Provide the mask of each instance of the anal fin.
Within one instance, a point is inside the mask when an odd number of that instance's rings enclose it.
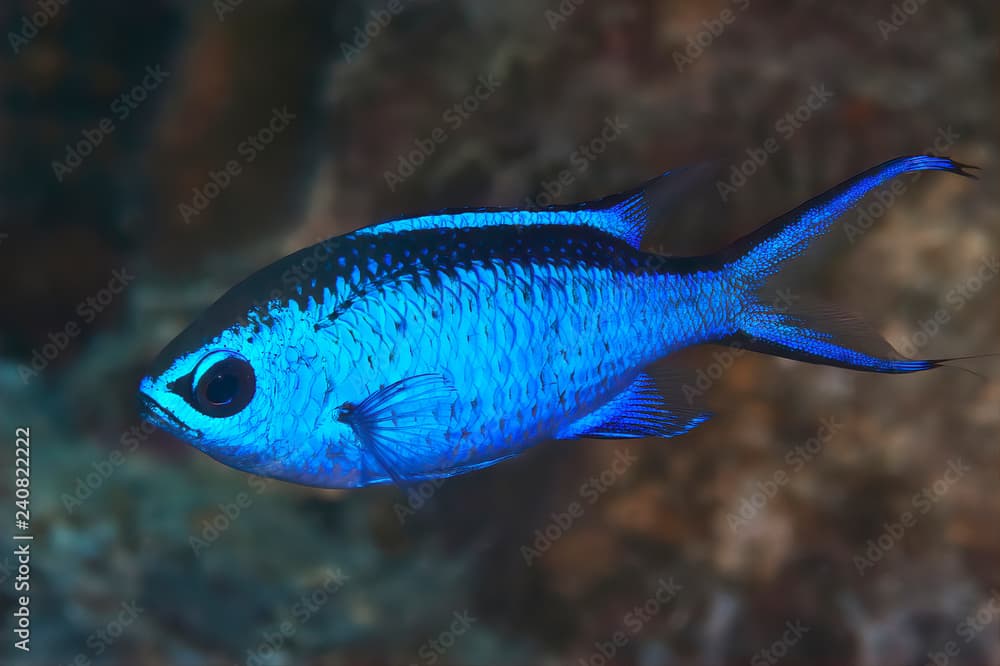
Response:
[[[655,437],[670,438],[687,432],[710,418],[712,414],[696,405],[691,404],[684,398],[683,383],[673,376],[661,373],[659,382],[646,372],[641,372],[628,388],[602,407],[578,420],[559,433],[558,439],[593,438],[617,439]]]

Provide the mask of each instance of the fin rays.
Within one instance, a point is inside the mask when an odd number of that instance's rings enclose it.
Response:
[[[787,262],[802,253],[814,239],[822,235],[867,193],[896,176],[909,172],[929,170],[945,171],[968,177],[976,177],[968,171],[973,167],[945,158],[925,155],[897,158],[859,174],[781,216],[732,244],[720,254],[722,262],[734,277],[734,282],[747,290],[745,309],[736,317],[737,332],[724,341],[764,353],[810,362],[866,371],[888,373],[910,373],[937,367],[948,360],[913,360],[904,358],[883,338],[857,316],[831,306],[795,306],[786,311],[765,304],[756,291]]]
[[[653,437],[670,438],[687,432],[710,418],[712,414],[698,406],[682,402],[682,384],[674,374],[662,370],[659,374],[659,382],[646,372],[640,373],[628,388],[598,410],[582,418],[557,435],[559,439],[588,438],[608,438],[612,439]]]
[[[793,258],[805,250],[812,240],[828,231],[831,226],[867,194],[891,179],[904,173],[931,170],[945,171],[972,178],[976,177],[967,170],[973,167],[941,157],[927,156],[900,157],[872,168],[840,184],[777,218],[732,244],[723,254],[728,263],[732,263],[736,271],[743,274],[758,285],[779,270],[782,263]]]
[[[587,226],[620,239],[638,250],[651,220],[660,218],[664,212],[686,195],[691,186],[707,174],[707,165],[696,165],[668,171],[632,189],[594,201],[565,205],[555,205],[533,210],[510,208],[486,208],[446,209],[416,217],[394,219],[357,230],[353,233],[360,236],[398,233],[432,229],[456,229],[507,226],[521,227],[541,225]]]

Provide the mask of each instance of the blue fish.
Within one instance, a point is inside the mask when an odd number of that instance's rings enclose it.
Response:
[[[898,158],[859,174],[711,255],[669,258],[640,250],[643,235],[685,177],[684,170],[666,173],[636,189],[594,202],[535,210],[497,209],[453,210],[376,224],[301,250],[261,270],[230,290],[164,349],[139,387],[146,418],[221,462],[247,472],[313,486],[342,488],[443,478],[490,466],[547,440],[587,438],[671,438],[706,422],[711,412],[683,393],[683,379],[662,360],[677,350],[701,343],[724,344],[809,362],[880,373],[909,373],[933,368],[950,359],[907,360],[856,318],[828,307],[780,309],[764,297],[760,288],[872,189],[903,173],[935,169],[972,177],[967,166],[935,155]]]

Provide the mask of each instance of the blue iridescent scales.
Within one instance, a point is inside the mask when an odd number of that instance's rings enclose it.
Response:
[[[777,311],[758,296],[760,286],[871,189],[905,171],[936,169],[965,174],[963,166],[943,158],[915,157],[895,160],[857,176],[711,256],[666,258],[639,249],[647,223],[665,213],[655,207],[657,189],[671,183],[669,173],[635,190],[592,203],[533,211],[494,209],[451,211],[381,223],[326,242],[306,281],[286,279],[317,253],[309,247],[264,269],[230,291],[165,350],[140,388],[150,419],[227,464],[260,474],[323,487],[351,487],[445,477],[493,464],[549,439],[673,437],[707,421],[710,412],[682,393],[683,379],[662,360],[678,349],[700,343],[738,344],[771,354],[877,372],[909,372],[933,367],[937,362],[901,360],[884,341],[841,312],[827,310]]]
[[[411,460],[399,451],[387,452],[401,469],[430,473],[441,468],[443,460],[426,457],[427,450],[438,449],[451,466],[475,465],[558,436],[572,436],[574,423],[629,387],[641,369],[679,347],[726,334],[724,276],[671,274],[625,243],[585,226],[562,225],[526,233],[510,226],[435,229],[380,236],[368,249],[393,258],[409,247],[421,248],[405,263],[392,261],[385,275],[370,278],[381,288],[366,287],[346,311],[320,322],[324,341],[334,349],[355,349],[358,356],[347,360],[360,397],[377,392],[381,387],[406,377],[440,374],[453,388],[447,399],[448,427],[426,429]],[[367,235],[347,236],[346,242],[368,243]]]

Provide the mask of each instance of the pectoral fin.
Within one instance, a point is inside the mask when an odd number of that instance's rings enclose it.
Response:
[[[409,377],[383,387],[358,404],[343,406],[338,419],[351,426],[366,451],[370,453],[376,464],[375,468],[364,471],[368,478],[389,476],[397,485],[406,485],[418,477],[426,476],[426,469],[434,465],[449,447],[445,437],[450,409],[454,400],[454,387],[446,377],[436,374],[424,374]]]

